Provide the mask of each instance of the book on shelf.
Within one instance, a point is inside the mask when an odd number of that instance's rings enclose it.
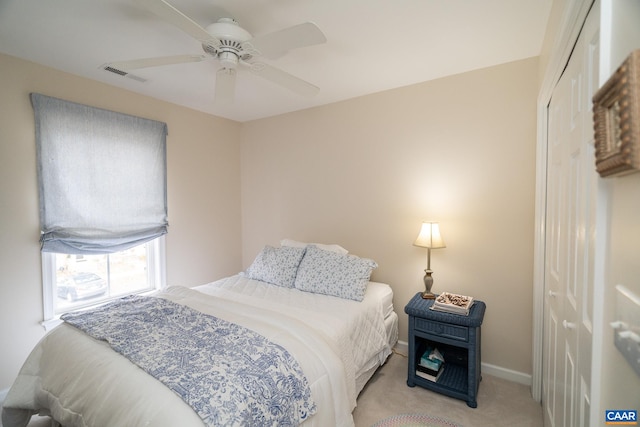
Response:
[[[433,371],[426,368],[420,365],[417,366],[416,372],[416,376],[426,379],[430,381],[437,382],[444,370],[445,367],[443,363],[437,371]]]
[[[474,301],[473,297],[446,292],[442,292],[439,296],[435,298],[431,308],[433,310],[455,314],[468,315],[470,310],[473,305]]]
[[[416,370],[417,370],[424,373],[429,375],[436,376],[440,371],[443,365],[442,365],[436,370],[431,369],[419,364],[416,366]]]

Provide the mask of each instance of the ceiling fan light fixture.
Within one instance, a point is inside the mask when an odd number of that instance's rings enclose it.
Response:
[[[221,40],[232,40],[241,43],[245,42],[251,39],[252,37],[250,33],[242,28],[236,21],[230,18],[222,18],[206,27],[206,31],[215,38]]]
[[[228,69],[235,69],[239,61],[238,55],[232,52],[227,51],[223,51],[218,53],[218,59],[223,68]]]

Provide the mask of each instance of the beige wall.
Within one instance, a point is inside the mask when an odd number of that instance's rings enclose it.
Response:
[[[95,82],[0,54],[0,350],[0,391],[9,387],[27,355],[44,332],[42,321],[42,292],[39,244],[38,210],[33,113],[28,96],[32,91],[77,102],[166,122],[168,126],[168,205],[170,227],[166,242],[167,258],[167,284],[193,286],[237,272],[241,268],[240,225],[240,157],[239,140],[240,124],[134,94]]]
[[[395,291],[394,305],[400,317],[400,340],[407,341],[407,318],[402,308],[422,286],[427,250],[412,246],[423,220],[439,220],[447,248],[433,251],[434,291],[461,292],[485,301],[488,307],[483,328],[483,362],[523,373],[531,374],[532,332],[532,280],[536,126],[536,104],[539,62],[534,58],[410,86],[322,107],[246,123],[242,126],[242,193],[243,267],[247,267],[264,244],[276,245],[281,238],[341,244],[355,254],[374,259],[380,264],[372,279],[389,283]]]

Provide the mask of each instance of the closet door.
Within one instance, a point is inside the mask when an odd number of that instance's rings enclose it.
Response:
[[[563,362],[563,351],[565,336],[562,326],[564,315],[564,300],[563,285],[566,281],[567,269],[567,202],[568,168],[566,164],[568,146],[562,141],[566,139],[567,131],[569,98],[565,74],[554,91],[549,107],[547,182],[546,234],[545,275],[544,355],[543,362],[543,404],[545,427],[554,427],[563,425],[564,412],[563,407],[566,392],[565,373],[565,366]]]
[[[544,352],[543,359],[543,405],[545,426],[562,427],[589,426],[591,369],[592,329],[593,262],[596,184],[597,176],[595,172],[591,99],[594,89],[597,85],[598,55],[598,14],[595,6],[587,20],[565,70],[552,95],[548,110],[548,135],[545,276]]]

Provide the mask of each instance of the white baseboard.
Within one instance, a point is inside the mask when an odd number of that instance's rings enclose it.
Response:
[[[532,377],[531,375],[501,367],[485,363],[481,363],[482,373],[494,376],[503,379],[525,385],[531,386],[532,382]],[[406,356],[408,353],[408,343],[403,341],[399,340],[394,348],[396,352]]]
[[[482,373],[494,376],[503,379],[521,384],[528,386],[531,386],[532,382],[532,375],[524,373],[493,365],[485,363],[482,363]]]
[[[398,340],[394,348],[396,352],[397,352],[405,356],[408,354],[408,343],[404,341]]]

